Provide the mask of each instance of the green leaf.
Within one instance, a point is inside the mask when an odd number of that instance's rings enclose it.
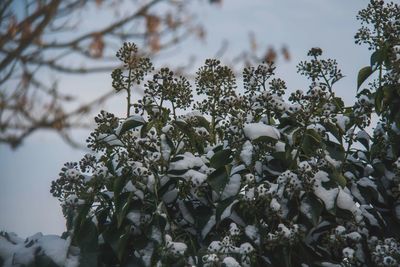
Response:
[[[119,260],[123,257],[123,252],[125,251],[121,251],[126,246],[129,234],[129,233],[124,230],[126,229],[117,229],[113,223],[107,230],[102,233],[103,237],[105,241],[111,248]]]
[[[340,142],[341,142],[342,136],[338,129],[338,128],[335,124],[328,122],[322,122],[324,123],[320,123],[325,127],[325,129],[329,132]]]
[[[339,144],[331,141],[326,141],[328,142],[325,142],[326,147],[325,148],[329,153],[330,156],[334,159],[338,161],[343,161],[345,156],[345,151],[342,145]]]
[[[192,132],[190,126],[185,122],[181,120],[177,120],[175,121],[174,122],[174,123],[178,128],[181,132],[187,136],[192,134]]]
[[[191,142],[194,143],[194,147],[195,147],[197,152],[200,154],[204,154],[204,146],[203,142],[200,142],[199,139],[193,136],[191,139]]]
[[[263,143],[261,142],[267,143],[271,143],[275,144],[277,141],[278,140],[274,138],[269,136],[261,136],[259,137],[253,140],[255,141],[252,142],[258,142]]]
[[[207,131],[210,131],[210,124],[208,120],[202,116],[195,116],[197,120],[198,123],[197,124],[201,127],[205,127],[203,128],[207,129]]]
[[[343,188],[345,187],[347,183],[347,179],[344,177],[342,173],[336,170],[333,170],[331,173],[331,177]]]
[[[272,254],[272,266],[287,267],[292,267],[291,260],[291,251],[292,251],[291,247],[287,246],[278,246],[272,251],[271,256]]]
[[[33,266],[48,267],[59,267],[53,260],[46,255],[37,255],[35,259],[35,265]],[[0,262],[1,264],[1,259]],[[2,264],[1,266],[3,266]],[[29,266],[31,266],[30,264]]]
[[[297,146],[298,144],[299,146],[302,139],[302,130],[299,128],[295,130],[294,131],[292,135],[293,145]]]
[[[371,56],[370,59],[370,65],[373,69],[375,66],[376,65],[380,65],[382,62],[382,54],[380,50],[375,51]]]
[[[126,119],[122,124],[120,132],[117,134],[121,135],[127,131],[143,125],[146,123],[144,119],[141,116],[135,115]]]
[[[76,240],[79,246],[81,253],[80,262],[80,266],[95,267],[97,266],[98,248],[98,235],[97,228],[90,217],[85,220],[83,224],[80,228],[78,232],[75,233]]]
[[[174,123],[177,127],[183,134],[187,136],[193,149],[195,149],[198,153],[203,154],[204,152],[204,144],[199,139],[193,128],[191,128],[191,126],[185,122],[180,120],[176,120],[178,121],[174,121]]]
[[[232,156],[231,158],[232,152],[230,149],[225,149],[227,150],[221,150],[215,153],[210,160],[210,164],[213,168],[217,169],[224,166],[228,164],[232,161]]]
[[[118,243],[118,247],[117,256],[120,262],[123,262],[124,255],[128,252],[126,248],[127,245],[129,240],[130,235],[129,232],[127,233],[125,233],[119,237]]]
[[[357,135],[357,139],[355,139],[359,142],[369,151],[370,146],[369,143],[369,137],[368,133],[364,131],[360,131]]]
[[[207,177],[208,182],[214,191],[216,191],[219,195],[221,192],[225,187],[229,180],[228,178],[228,174],[225,168],[226,167],[222,167],[217,169]]]
[[[149,130],[153,127],[154,127],[156,120],[152,120],[142,126],[140,130],[140,134],[141,138],[144,138],[147,134]]]
[[[307,218],[311,220],[312,224],[315,226],[319,223],[319,219],[322,212],[324,206],[322,202],[312,193],[306,193],[308,194],[304,194],[302,201],[303,201],[310,207],[309,214],[305,214]],[[311,214],[311,218],[309,217]]]
[[[372,68],[374,68],[376,64],[377,66],[375,67],[377,67],[385,62],[388,58],[388,51],[386,47],[383,48],[378,50],[377,50],[371,55],[370,62]]]
[[[216,220],[218,223],[220,219],[222,214],[226,209],[227,208],[233,203],[234,203],[234,199],[237,197],[230,197],[218,203],[216,210]],[[232,205],[231,210],[233,207]],[[237,199],[236,202],[238,201]]]
[[[115,196],[119,196],[121,194],[122,190],[126,184],[127,180],[127,177],[125,176],[118,176],[120,177],[116,177],[113,184],[113,191]]]
[[[332,102],[338,110],[342,110],[344,107],[345,106],[343,101],[342,98],[338,97],[333,97]]]
[[[375,104],[375,110],[379,116],[382,111],[383,104],[382,106],[382,104],[384,96],[384,92],[383,87],[379,87],[375,93],[375,98],[374,96]]]
[[[120,228],[126,216],[126,215],[130,209],[130,205],[133,198],[134,194],[133,192],[130,192],[126,201],[122,207],[122,209],[118,212],[117,217],[118,228]]]
[[[374,72],[371,67],[372,66],[366,66],[359,71],[357,81],[357,91],[360,87],[369,76]]]
[[[308,156],[309,156],[315,153],[318,148],[320,147],[321,141],[321,137],[315,130],[311,129],[307,129],[304,137],[303,142],[301,145],[302,148],[304,153]]]

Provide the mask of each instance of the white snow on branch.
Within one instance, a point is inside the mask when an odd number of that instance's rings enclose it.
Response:
[[[277,140],[280,139],[280,132],[275,127],[261,123],[249,123],[244,126],[244,132],[245,136],[251,140],[254,140],[260,137],[267,136],[265,137],[270,137]]]

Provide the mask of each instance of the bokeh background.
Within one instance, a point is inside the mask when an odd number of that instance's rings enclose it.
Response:
[[[369,50],[354,44],[354,35],[359,26],[356,17],[358,11],[366,6],[369,1],[327,0],[235,0],[215,1],[195,0],[186,5],[196,22],[202,25],[201,32],[197,32],[152,57],[157,68],[166,65],[178,68],[190,77],[194,77],[195,70],[208,58],[220,57],[222,61],[233,66],[240,76],[240,69],[244,62],[243,55],[251,53],[260,57],[252,61],[262,60],[272,48],[276,53],[277,77],[284,79],[287,83],[289,92],[299,89],[307,90],[309,82],[296,73],[296,65],[301,61],[307,59],[307,51],[312,47],[322,47],[325,57],[336,58],[345,76],[336,86],[336,94],[342,97],[347,105],[352,104],[356,94],[356,79],[358,70],[369,63]],[[49,191],[51,181],[57,178],[58,173],[64,162],[77,161],[87,152],[84,148],[74,148],[52,130],[40,130],[27,137],[15,150],[5,143],[0,144],[0,230],[15,232],[23,237],[39,232],[50,234],[61,234],[65,229],[65,223],[58,200],[52,197]],[[110,72],[97,73],[81,75],[55,74],[49,71],[44,70],[37,74],[40,79],[46,81],[56,81],[60,92],[67,92],[74,95],[79,103],[86,103],[112,89]],[[96,28],[101,21],[109,19],[113,14],[104,9],[100,13],[94,4],[79,22],[77,34]],[[120,94],[95,107],[87,121],[92,122],[92,115],[103,109],[124,117],[124,97]],[[73,138],[83,144],[90,131],[86,129],[70,132]],[[23,8],[22,1],[14,0],[14,9]],[[59,33],[58,38],[63,38],[63,34],[73,36],[75,32]],[[73,62],[82,60],[73,56],[67,60]],[[9,84],[0,90],[14,90]],[[120,44],[116,43],[111,49],[116,50]],[[139,47],[147,44],[139,43]]]

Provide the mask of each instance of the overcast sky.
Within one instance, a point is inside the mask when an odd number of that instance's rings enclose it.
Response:
[[[369,1],[363,0],[352,1],[341,0],[224,0],[222,6],[210,6],[204,3],[196,5],[197,13],[207,32],[207,38],[205,43],[193,38],[184,42],[170,52],[162,61],[186,62],[189,55],[195,54],[197,59],[205,59],[213,56],[225,39],[229,42],[227,55],[237,55],[241,50],[249,48],[248,33],[251,31],[255,33],[260,49],[265,49],[270,45],[279,48],[284,44],[288,45],[292,58],[290,62],[278,62],[277,74],[287,82],[290,91],[298,89],[307,89],[307,81],[296,73],[296,64],[300,61],[306,59],[306,54],[310,47],[321,47],[328,57],[336,58],[346,77],[337,84],[336,93],[345,99],[345,104],[352,104],[356,90],[356,78],[358,70],[369,63],[369,52],[366,48],[355,45],[353,37],[359,25],[355,18],[357,11],[366,6]],[[65,222],[58,201],[49,194],[50,182],[57,178],[60,169],[66,161],[79,161],[85,152],[71,148],[51,132],[38,132],[24,142],[23,146],[14,151],[10,150],[8,146],[0,145],[0,230],[12,231],[23,237],[39,232],[50,234],[61,234],[65,228]],[[102,74],[83,77],[64,77],[60,79],[61,90],[73,90],[81,93],[81,99],[89,101],[94,94],[107,91],[111,86],[110,75]],[[101,107],[122,116],[118,103],[122,99],[117,97],[110,104]],[[86,139],[87,133],[77,133],[76,136],[82,140]],[[196,64],[197,68],[204,60],[200,60]]]

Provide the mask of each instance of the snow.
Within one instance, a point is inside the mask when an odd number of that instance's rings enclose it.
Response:
[[[126,215],[127,219],[128,219],[133,222],[134,225],[139,226],[140,224],[141,212],[139,211],[132,211],[130,212]]]
[[[239,249],[239,253],[243,255],[244,253],[245,255],[250,253],[255,250],[254,249],[254,248],[250,243],[246,242],[242,244],[241,245]]]
[[[171,153],[171,149],[168,144],[165,133],[160,136],[161,146],[161,152],[162,158],[166,161],[168,161],[170,157]]]
[[[303,161],[298,164],[299,169],[303,172],[310,172],[312,169],[311,165],[306,161]],[[286,171],[282,174],[292,178],[296,177],[297,179],[297,175],[289,171]]]
[[[325,126],[324,128],[321,124],[317,123],[314,123],[316,124],[311,124],[307,126],[307,129],[310,129],[315,131],[319,133],[322,133],[326,131]]]
[[[373,180],[372,180],[367,177],[364,177],[360,179],[357,182],[357,184],[363,187],[371,187],[376,190],[377,190],[377,187]]]
[[[178,189],[174,189],[169,191],[163,195],[162,200],[167,204],[171,203],[177,198],[179,191]]]
[[[246,200],[250,201],[254,200],[255,194],[255,188],[253,187],[249,188],[246,188],[245,194],[244,196]]]
[[[66,259],[67,255],[68,248],[70,244],[70,239],[65,240],[55,235],[47,235],[45,236],[41,236],[43,237],[38,240],[38,243],[42,249],[43,249],[45,254],[49,257],[57,264],[61,266],[63,265]]]
[[[13,232],[9,234],[11,242],[4,237],[0,235],[0,258],[4,259],[3,267],[12,266],[29,265],[34,263],[36,253],[40,250],[39,254],[48,256],[55,263],[60,266],[74,267],[78,266],[79,260],[77,255],[68,255],[68,251],[70,247],[70,239],[65,240],[55,235],[43,235],[42,233],[38,233],[24,240],[17,237]],[[28,243],[32,243],[32,245],[28,245]]]
[[[241,184],[241,177],[239,174],[235,174],[231,176],[230,176],[228,184],[225,187],[222,193],[221,198],[223,200],[236,195],[239,192]]]
[[[257,227],[253,225],[249,225],[245,227],[245,233],[247,237],[251,240],[257,245],[259,245],[260,241],[260,237],[259,232]]]
[[[301,201],[300,210],[308,219],[312,219],[312,215],[311,210],[312,212],[312,207],[307,203],[305,201]]]
[[[196,167],[200,167],[205,164],[204,163],[202,159],[193,155],[192,153],[188,152],[187,152],[182,155],[178,155],[178,157],[182,157],[183,158],[176,161],[171,162],[169,166],[169,170],[186,170],[191,169]]]
[[[127,122],[132,121],[136,121],[141,123],[144,124],[145,122],[144,118],[142,116],[135,114],[129,117],[122,123],[120,125],[115,131],[117,135],[119,135],[123,125]]]
[[[341,164],[341,162],[334,159],[329,155],[329,154],[328,152],[325,156],[325,160],[329,163],[336,168],[339,168]]]
[[[143,191],[142,191],[138,189],[133,185],[131,181],[128,181],[126,185],[124,186],[123,191],[126,192],[133,192],[136,196],[142,200],[144,199],[144,195]]]
[[[190,180],[195,187],[197,187],[204,183],[206,181],[207,177],[207,175],[198,171],[194,170],[190,169],[192,170],[189,170],[184,174],[182,176],[184,179],[189,180]]]
[[[147,246],[143,249],[139,250],[139,254],[141,258],[145,264],[145,266],[149,266],[151,265],[151,261],[154,250],[154,246],[152,242],[149,242]]]
[[[208,247],[207,250],[210,252],[219,252],[222,246],[221,242],[219,241],[212,241]]]
[[[201,234],[203,239],[204,239],[214,226],[216,223],[216,216],[214,215],[212,215],[207,223],[203,228]]]
[[[241,150],[240,157],[244,163],[248,166],[250,165],[252,161],[253,147],[253,146],[249,140],[247,140],[243,145],[242,152]]]
[[[98,135],[97,140],[105,142],[111,146],[124,146],[124,145],[121,141],[117,136],[118,135],[112,134],[99,134],[99,137]]]
[[[163,242],[162,241],[162,234],[159,228],[155,227],[153,227],[151,231],[151,239],[157,241],[159,243]]]
[[[245,136],[251,140],[254,140],[260,137],[265,136],[270,137],[277,140],[280,139],[280,133],[275,127],[261,123],[251,123],[244,125],[244,132]]]
[[[324,267],[342,267],[342,265],[338,264],[336,264],[328,262],[321,262],[321,266]]]
[[[285,145],[287,144],[283,143],[285,142],[279,141],[275,144],[275,151],[278,152],[285,152]]]
[[[329,210],[333,208],[335,203],[335,200],[338,194],[338,188],[326,189],[322,184],[322,182],[326,182],[329,181],[328,173],[327,173],[323,171],[319,171],[315,174],[314,179],[315,179],[314,186],[314,192],[317,197],[323,201],[326,209]]]
[[[342,175],[345,175],[343,176],[350,180],[355,180],[356,178],[354,174],[352,172],[348,171],[346,172]]]
[[[230,174],[231,175],[232,175],[246,169],[245,165],[242,164],[234,167],[232,167]]]
[[[221,219],[221,221],[226,218],[230,216],[232,212],[232,209],[233,205],[237,203],[238,202],[240,201],[236,199],[237,200],[235,200],[226,208],[225,209],[221,215],[220,221]]]
[[[64,204],[77,205],[81,205],[85,203],[84,200],[78,198],[78,196],[74,194],[69,195],[66,199],[65,198]]]
[[[361,240],[362,237],[361,237],[360,233],[353,231],[355,232],[352,232],[346,235],[346,237],[350,238],[352,240],[357,242]]]
[[[223,265],[224,263],[226,267],[241,267],[239,263],[232,257],[227,257],[223,259]]]
[[[344,257],[349,258],[350,258],[350,259],[354,257],[354,250],[351,248],[347,247],[343,249],[342,252]]]
[[[174,255],[177,256],[185,255],[184,254],[187,249],[187,245],[185,243],[179,242],[173,242],[171,237],[167,234],[165,237],[166,242],[168,250]]]
[[[368,205],[361,205],[360,208],[361,211],[363,216],[367,219],[370,224],[376,226],[380,227],[380,224],[379,224],[377,219],[370,213],[369,213],[368,209],[371,207]]]
[[[65,176],[70,179],[75,180],[79,179],[79,178],[81,174],[79,171],[73,168],[69,169],[65,171]]]
[[[197,110],[189,112],[182,116],[185,119],[199,116],[202,117],[203,115],[200,111]]]
[[[255,170],[258,174],[262,174],[263,169],[263,165],[261,161],[256,161],[254,167]]]
[[[174,127],[172,125],[168,124],[161,129],[161,130],[163,133],[167,133],[172,130],[173,130]]]
[[[344,115],[340,115],[340,114],[336,116],[337,121],[336,123],[343,132],[347,131],[346,130],[346,126],[350,121],[349,117],[348,117]]]
[[[340,188],[337,197],[337,206],[342,209],[351,211],[354,214],[358,209],[351,195]]]
[[[369,134],[365,131],[358,131],[356,136],[358,140],[359,139],[365,139],[369,141],[370,139],[370,138]]]
[[[204,134],[207,135],[209,134],[208,130],[204,127],[193,127],[193,128],[197,134],[202,135]]]
[[[340,225],[336,227],[335,230],[335,234],[337,235],[341,235],[345,233],[346,232],[346,228],[344,226]]]
[[[240,230],[235,223],[231,223],[230,226],[229,231],[231,236],[238,236],[240,234]]]
[[[279,211],[281,207],[281,206],[275,198],[272,198],[270,205],[270,208],[275,211]]]
[[[287,228],[284,224],[280,223],[278,226],[278,228],[285,238],[289,238],[291,236],[291,232],[289,228]]]

